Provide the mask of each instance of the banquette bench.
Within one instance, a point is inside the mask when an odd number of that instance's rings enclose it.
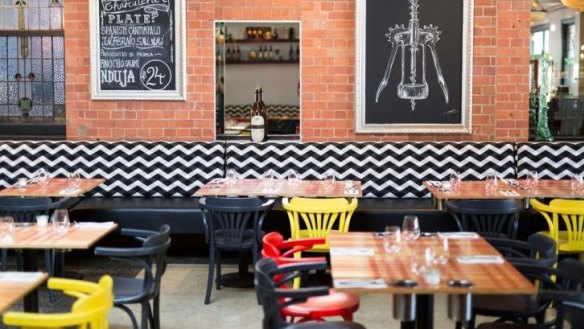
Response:
[[[334,170],[338,179],[357,179],[363,182],[363,196],[350,227],[355,230],[381,230],[387,224],[399,224],[405,214],[418,214],[423,230],[451,230],[456,228],[449,214],[435,209],[430,200],[429,193],[422,185],[423,180],[446,180],[453,169],[461,172],[463,179],[483,179],[490,170],[505,178],[523,177],[530,170],[537,170],[543,178],[566,179],[573,173],[584,171],[584,143],[433,142],[366,142],[362,143],[350,142],[301,143],[297,142],[239,143],[210,142],[46,141],[2,141],[0,145],[0,187],[12,185],[18,177],[28,176],[43,166],[54,176],[62,176],[75,169],[84,177],[102,177],[107,181],[91,193],[71,210],[71,218],[78,221],[117,221],[121,227],[156,228],[165,223],[170,225],[173,233],[203,233],[203,226],[197,198],[192,197],[196,190],[211,178],[224,177],[227,169],[234,169],[240,176],[259,178],[267,170],[274,170],[278,177],[285,177],[290,168],[296,170],[303,179],[320,179],[327,170]],[[276,229],[286,232],[288,228],[287,217],[278,204],[266,220],[266,230]]]

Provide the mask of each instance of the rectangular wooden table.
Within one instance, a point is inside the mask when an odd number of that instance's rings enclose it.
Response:
[[[360,181],[352,181],[353,187],[345,190],[345,181],[336,181],[330,186],[324,181],[301,180],[296,183],[291,183],[286,180],[278,179],[238,179],[231,182],[224,179],[214,179],[207,183],[196,192],[194,196],[248,196],[271,197],[293,197],[295,196],[317,198],[315,197],[362,197],[362,187]]]
[[[80,179],[80,185],[78,189],[72,190],[68,188],[68,178],[50,178],[45,186],[38,183],[30,184],[23,188],[19,188],[15,186],[8,187],[0,190],[0,196],[40,197],[55,197],[59,198],[68,197],[79,197],[103,183],[106,179],[98,178],[84,178]]]
[[[62,250],[73,249],[88,249],[100,239],[117,228],[117,224],[105,226],[98,225],[90,227],[78,225],[73,225],[67,229],[66,233],[60,233],[54,230],[51,225],[42,227],[35,224],[26,226],[17,225],[14,231],[13,238],[9,241],[5,239],[0,240],[0,248],[9,249],[23,249],[23,267],[24,271],[38,271],[37,256],[36,250],[41,249],[58,249]],[[25,310],[34,312],[38,310],[38,296],[35,291],[25,297]]]
[[[48,277],[47,273],[35,272],[0,272],[0,313],[3,312],[19,300],[35,289],[47,279]]]
[[[443,294],[536,294],[536,288],[526,279],[509,263],[505,261],[501,264],[461,264],[456,260],[456,256],[489,255],[501,255],[482,238],[472,239],[449,239],[449,250],[450,256],[448,262],[442,265],[435,265],[441,274],[440,283],[435,285],[426,283],[421,275],[413,274],[411,267],[411,261],[413,250],[420,251],[431,245],[432,238],[421,237],[414,241],[403,242],[401,250],[397,253],[389,253],[384,250],[382,238],[376,238],[372,232],[356,232],[344,233],[332,232],[329,237],[331,253],[331,266],[334,285],[336,290],[360,294],[365,293],[418,294],[424,295]],[[386,286],[373,288],[349,286],[340,283],[348,280],[381,280]],[[473,286],[469,288],[460,288],[452,287],[447,284],[449,280],[466,280],[472,282]],[[393,284],[400,280],[414,280],[419,284],[415,287],[409,288],[398,287]],[[370,254],[338,254],[335,249],[370,251]],[[430,322],[425,324],[425,328],[431,328],[431,319],[419,319]]]
[[[487,181],[461,181],[458,189],[450,189],[446,190],[440,186],[443,182],[434,182],[426,181],[422,183],[431,193],[438,209],[442,209],[442,204],[444,200],[455,199],[513,199],[524,200],[527,208],[529,198],[537,197],[554,198],[565,198],[569,199],[584,198],[584,190],[576,190],[572,189],[570,180],[539,180],[537,187],[533,188],[529,188],[525,180],[518,179],[516,180],[499,180],[497,189],[488,191],[485,187]]]

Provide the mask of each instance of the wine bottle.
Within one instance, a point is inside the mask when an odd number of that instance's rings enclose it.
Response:
[[[296,53],[295,60],[298,61],[300,60],[300,55],[299,44],[296,49]]]
[[[263,48],[260,44],[260,46],[258,54],[258,59],[259,61],[263,61],[264,57],[264,53]]]
[[[294,52],[293,47],[294,46],[290,45],[289,56],[289,61],[294,61]]]
[[[236,55],[235,57],[237,62],[240,62],[241,60],[241,54],[239,46],[237,46]]]
[[[268,125],[267,114],[267,109],[262,99],[262,90],[260,86],[255,90],[256,99],[252,107],[250,124],[251,136],[251,141],[256,142],[263,142],[267,141],[267,129]]]
[[[226,62],[232,62],[232,52],[230,47],[228,47],[226,53]]]
[[[268,56],[268,60],[272,60],[274,55],[272,45],[270,45],[269,48]]]

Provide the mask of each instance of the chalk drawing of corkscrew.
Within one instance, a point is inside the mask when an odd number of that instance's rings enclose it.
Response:
[[[418,16],[419,0],[408,0],[410,5],[410,16],[409,23],[407,28],[402,24],[389,29],[389,32],[385,34],[392,47],[384,75],[378,86],[374,102],[378,103],[380,95],[387,85],[393,65],[399,49],[401,52],[401,80],[397,88],[397,94],[400,99],[409,99],[411,104],[411,110],[414,111],[416,106],[415,101],[428,98],[429,90],[426,80],[426,45],[430,51],[432,57],[438,80],[445,98],[447,104],[449,101],[448,89],[439,62],[435,44],[440,40],[441,31],[439,31],[437,26],[430,25],[420,28]],[[406,62],[409,62],[409,72],[406,72]]]

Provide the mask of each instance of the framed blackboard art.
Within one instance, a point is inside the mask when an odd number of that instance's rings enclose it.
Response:
[[[185,8],[184,0],[91,0],[90,14],[91,58],[91,83],[92,99],[119,99],[184,100],[186,96],[184,39],[185,31],[184,23]]]
[[[472,93],[472,31],[473,0],[356,0],[356,133],[471,133]]]

